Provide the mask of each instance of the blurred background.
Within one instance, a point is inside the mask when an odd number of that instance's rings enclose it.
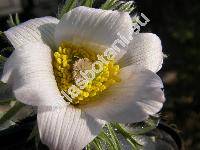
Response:
[[[165,59],[163,67],[159,74],[163,79],[165,86],[165,92],[167,100],[161,113],[161,118],[171,126],[177,130],[184,141],[185,149],[191,149],[196,150],[200,149],[200,96],[200,86],[199,82],[200,72],[200,29],[199,25],[200,21],[200,0],[136,0],[135,1],[137,7],[135,11],[144,13],[151,21],[146,26],[142,28],[142,32],[152,32],[157,34],[161,38],[164,52],[168,57]],[[62,0],[0,0],[0,31],[6,31],[9,27],[6,21],[9,19],[8,15],[11,14],[19,13],[19,17],[22,22],[32,18],[44,16],[48,15],[52,16],[56,16],[59,4],[63,2]],[[0,49],[4,47],[6,43],[1,42],[0,45]],[[102,2],[101,1],[97,2],[97,4]]]

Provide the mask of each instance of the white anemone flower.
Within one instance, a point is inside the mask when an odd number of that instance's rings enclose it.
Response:
[[[89,8],[81,6],[74,9],[64,15],[61,20],[53,17],[45,17],[33,19],[11,28],[5,32],[5,34],[15,49],[5,64],[3,74],[1,80],[11,86],[14,94],[17,99],[23,103],[34,106],[38,108],[37,120],[40,136],[43,143],[49,146],[50,149],[59,150],[78,150],[83,148],[96,137],[106,122],[132,123],[142,121],[160,111],[165,100],[163,90],[162,92],[163,85],[161,80],[155,73],[161,69],[163,61],[163,56],[161,42],[159,38],[154,34],[150,33],[142,33],[137,35],[133,34],[132,21],[128,13],[108,10]],[[126,48],[121,48],[115,60],[110,60],[108,65],[104,65],[103,73],[97,74],[94,80],[90,82],[86,88],[81,93],[74,102],[69,102],[61,94],[61,90],[66,91],[79,76],[75,69],[84,70],[90,64],[96,60],[95,55],[104,52],[105,48],[109,48],[118,37],[117,33],[126,38],[132,34],[133,39]]]

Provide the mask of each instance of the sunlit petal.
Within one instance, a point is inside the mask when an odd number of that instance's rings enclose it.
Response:
[[[44,107],[39,107],[38,112],[38,126],[42,142],[47,145],[53,150],[80,150],[82,149],[95,138],[100,131],[101,129],[104,125],[104,121],[99,120],[95,119],[81,111],[81,110],[76,108],[72,106],[70,106],[66,108],[59,109]]]

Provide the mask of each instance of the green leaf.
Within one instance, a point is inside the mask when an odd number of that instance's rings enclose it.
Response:
[[[115,146],[115,150],[121,150],[121,145],[115,132],[113,129],[113,127],[111,125],[111,123],[106,125],[110,136],[112,141],[113,141],[113,142]]]
[[[86,149],[95,149],[100,150],[104,149],[115,150],[121,150],[123,147],[123,141],[119,140],[122,139],[119,137],[123,137],[127,142],[126,144],[130,144],[128,145],[131,146],[131,149],[141,149],[142,147],[142,146],[139,142],[137,138],[138,135],[135,134],[124,125],[123,124],[115,123],[110,123],[106,125],[105,126],[98,136],[90,143],[87,145]]]
[[[10,53],[15,49],[12,47],[7,47],[2,49],[1,50],[1,54],[5,53]],[[1,56],[2,56],[3,55],[1,55]]]
[[[6,60],[6,58],[4,56],[0,55],[0,78],[3,71],[4,64]]]
[[[58,12],[58,17],[59,19],[62,18],[63,15],[68,12],[72,9],[76,7],[77,1],[78,0],[66,0],[65,4],[61,7],[59,7]]]
[[[134,2],[133,1],[130,1],[126,2],[120,6],[118,10],[120,11],[127,12],[131,12],[135,9]]]
[[[0,105],[9,105],[12,100],[10,99],[6,99],[4,100],[0,100]]]
[[[80,2],[81,6],[92,7],[93,6],[94,0],[83,0]]]
[[[18,25],[20,24],[20,21],[18,13],[16,13],[15,16],[15,24]]]
[[[132,147],[134,149],[139,149],[137,147],[141,146],[133,137],[133,135],[129,132],[128,131],[125,127],[122,127],[124,126],[118,123],[113,123],[113,125],[112,123],[113,127],[117,129],[122,136],[123,134],[123,136],[129,143]]]
[[[108,135],[104,132],[106,131],[102,131],[98,136],[97,138],[101,139],[103,141],[107,144],[108,144],[109,147],[107,148],[110,150],[115,150],[115,146],[111,139],[110,140],[110,136],[109,138]]]
[[[132,140],[128,138],[126,139],[127,141],[131,146],[133,150],[137,150],[138,149],[136,145],[134,143],[136,142],[132,142]]]
[[[97,138],[95,138],[93,142],[93,144],[96,150],[103,150],[102,145],[101,147],[100,140]]]
[[[146,121],[145,121],[138,123],[133,124],[129,124],[123,127],[131,134],[134,135],[141,135],[146,133],[156,128],[159,122],[159,118],[154,116],[149,117]]]
[[[24,104],[20,103],[21,102],[16,102],[13,107],[10,108],[0,119],[0,124],[2,124],[9,120],[23,107],[24,107]]]
[[[15,99],[14,94],[13,96],[12,90],[8,85],[0,81],[0,103],[5,103],[6,101],[10,101]]]
[[[117,147],[115,143],[111,137],[111,135],[109,131],[108,132],[108,128],[107,125],[106,125],[97,137],[91,142],[86,146],[86,149],[101,149],[99,150],[103,149],[116,150],[117,150],[116,147]],[[101,144],[100,142],[101,140]]]
[[[91,150],[91,144],[89,144],[84,148],[87,150]]]
[[[8,18],[7,22],[10,27],[13,27],[21,23],[20,22],[20,21],[18,13],[16,13],[14,19],[12,15],[13,14],[9,14],[9,20]]]
[[[114,9],[113,7],[118,3],[121,1],[118,0],[108,0],[103,4],[102,5],[100,8],[105,10]]]
[[[35,143],[35,148],[38,149],[40,141],[39,132],[38,128],[37,123],[36,123],[32,130],[32,131],[29,136],[27,140],[27,142],[33,139],[34,139]]]
[[[132,12],[135,8],[134,3],[133,1],[123,2],[125,1],[113,0],[108,0],[99,8],[107,10],[118,10],[124,12]]]
[[[5,37],[4,32],[0,31],[0,37],[4,37],[4,35]]]
[[[11,52],[12,52],[14,48],[13,49],[12,45],[6,36],[3,31],[0,31],[0,40],[1,42],[6,44],[7,46],[6,47],[2,47],[0,50],[0,58],[1,56],[2,55],[11,54]]]
[[[2,69],[3,71],[4,62],[5,64],[6,58],[4,56],[0,55],[0,76],[1,74]]]
[[[9,27],[13,27],[16,26],[16,25],[14,21],[13,17],[10,13],[9,15],[9,19],[7,21],[7,25],[8,23]]]
[[[27,140],[28,141],[33,140],[31,139],[35,138],[35,136],[36,136],[38,131],[38,127],[37,124],[33,127],[32,131],[29,136]]]
[[[5,57],[0,55],[0,62],[5,62],[6,60],[6,58]]]

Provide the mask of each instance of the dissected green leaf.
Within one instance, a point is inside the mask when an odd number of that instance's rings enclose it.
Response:
[[[8,47],[1,49],[0,53],[1,51],[1,55],[3,53],[10,53],[15,49],[12,47]]]
[[[34,139],[38,131],[38,127],[37,124],[33,127],[32,131],[29,136],[27,140],[28,140],[28,141],[33,139],[33,137]]]
[[[24,104],[20,103],[21,102],[16,102],[13,107],[10,108],[0,119],[0,124],[2,124],[9,120],[23,107],[24,107]]]
[[[7,21],[7,25],[8,23],[9,27],[13,27],[17,25],[15,23],[13,17],[10,13],[9,18]]]
[[[103,4],[102,5],[100,8],[105,10],[114,9],[113,6],[114,6],[121,1],[117,0],[108,0]]]
[[[0,56],[0,78],[3,71],[4,64],[6,60],[6,58],[1,55]]]
[[[159,118],[154,116],[149,117],[146,121],[144,121],[139,123],[131,124],[126,125],[124,128],[126,128],[127,131],[133,135],[141,135],[146,133],[156,128],[159,122]]]
[[[4,32],[0,31],[0,37],[4,37],[4,35],[5,37]]]
[[[40,142],[39,132],[38,127],[36,122],[34,127],[33,127],[32,131],[29,136],[27,140],[28,141],[32,140],[33,138],[35,142],[35,147],[37,150]]]
[[[126,1],[114,0],[108,0],[99,8],[107,10],[117,10],[125,12],[131,12],[135,9],[134,2],[132,1],[124,2]]]
[[[113,142],[115,146],[115,149],[117,150],[121,150],[121,145],[117,136],[112,126],[110,125],[112,124],[108,124],[106,125],[111,138],[111,139]]]
[[[115,150],[115,146],[111,139],[110,140],[110,136],[109,138],[108,136],[105,132],[104,130],[104,132],[102,131],[98,136],[97,138],[101,139],[103,141],[107,144],[108,147],[109,145],[108,149],[109,147],[109,150]]]
[[[1,74],[3,70],[4,64],[6,60],[6,58],[1,55],[0,56],[0,76],[1,78]]]
[[[93,144],[96,150],[103,150],[102,146],[99,139],[97,137],[95,140],[94,138]]]
[[[12,47],[12,45],[6,36],[3,31],[0,31],[0,41],[4,44],[2,45],[7,45],[5,47],[1,47],[0,52],[0,57],[6,56],[10,56],[8,55],[12,53],[11,52],[15,49]],[[2,59],[1,57],[0,59]]]
[[[123,135],[123,136],[131,146],[133,149],[137,149],[137,147],[141,146],[133,137],[133,136],[122,124],[116,123],[112,123],[113,127],[117,129],[120,134]]]
[[[18,25],[20,24],[20,21],[18,13],[16,13],[15,16],[15,24]]]
[[[7,99],[3,100],[0,100],[0,105],[9,105],[11,101],[11,99]]]
[[[58,18],[61,18],[64,14],[68,12],[72,9],[75,8],[78,1],[76,0],[66,0],[65,4],[63,6],[59,7],[58,14]]]
[[[9,20],[8,18],[7,22],[10,27],[13,27],[21,23],[20,22],[20,21],[18,13],[16,13],[14,19],[12,15],[13,14],[9,14]]]
[[[94,0],[83,0],[80,2],[81,6],[92,7],[93,6]]]
[[[107,125],[106,125],[97,137],[90,143],[86,146],[86,149],[99,149],[97,150],[101,149],[100,150],[106,149],[113,150],[119,150],[120,145],[119,140],[118,143],[119,145],[116,145],[116,141],[117,139],[116,135],[110,135],[114,133],[114,131],[110,125],[110,128],[109,129]],[[109,131],[109,130],[110,129],[111,130],[113,131],[111,131]]]
[[[135,9],[134,2],[132,1],[127,1],[129,2],[124,2],[124,4],[121,4],[121,5],[118,10],[120,11],[127,12],[131,12]]]
[[[102,4],[100,8],[106,10],[117,10],[125,12],[130,12],[134,10],[135,9],[134,2],[132,1],[124,2],[126,1],[114,0],[107,0],[106,2]],[[68,12],[72,9],[79,6],[93,7],[93,5],[95,1],[93,0],[66,0],[65,4],[58,8],[58,18],[61,18],[64,14]]]
[[[0,62],[5,62],[6,60],[6,58],[5,57],[0,55]]]
[[[14,100],[15,98],[12,92],[12,89],[6,84],[0,81],[0,103],[5,103],[3,102]]]
[[[128,144],[130,148],[134,149],[138,149],[142,147],[142,145],[138,143],[137,139],[134,137],[136,136],[131,133],[133,132],[129,132],[129,131],[125,126],[118,123],[111,123],[107,124],[96,138],[88,145],[86,149],[89,147],[92,149],[102,150],[103,149],[115,150],[119,150],[123,149],[123,144],[125,144],[124,147],[127,143]],[[122,139],[122,136],[124,140],[128,142],[124,143]]]
[[[87,150],[91,150],[91,144],[89,144],[84,148]]]
[[[11,100],[15,99],[12,93],[12,91],[10,87],[6,84],[0,81],[0,105],[7,105],[9,104]],[[0,55],[0,78],[1,78],[3,71],[4,64],[6,60],[6,58]]]

